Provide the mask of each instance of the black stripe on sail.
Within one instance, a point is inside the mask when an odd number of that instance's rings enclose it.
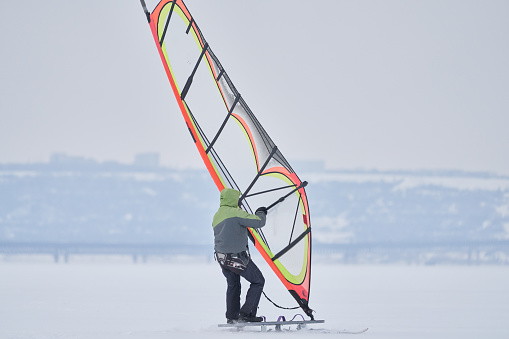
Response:
[[[146,16],[149,23],[151,22],[150,14],[147,8],[146,4],[144,0],[140,0],[144,11]]]
[[[238,93],[233,104],[230,109],[220,128],[216,134],[212,141],[206,150],[207,155],[211,149],[217,140],[217,139],[221,133],[225,126],[235,107],[240,99],[241,96],[240,93]]]
[[[307,181],[305,181],[300,184],[300,185],[290,192],[284,196],[280,198],[275,202],[268,206],[267,209],[268,210],[272,208],[276,205],[282,202],[288,197],[295,192],[301,188],[306,186],[308,184]]]
[[[223,70],[222,68],[219,74],[216,79],[216,81],[219,81],[224,72],[224,68]]]
[[[248,187],[239,199],[239,204],[243,201],[253,186],[261,175],[265,169],[269,162],[277,151],[279,149],[275,145],[270,154],[263,165],[260,169],[255,177]]]
[[[188,34],[190,30],[190,27],[191,29],[193,22],[194,24],[194,18],[191,18],[191,19],[188,26],[186,30],[186,34]]]
[[[295,228],[297,218],[299,210],[301,198],[300,196],[298,201],[296,209],[293,224],[292,229],[289,240],[289,244],[291,243],[291,239],[292,239]]]
[[[208,47],[208,43],[205,43],[205,44],[192,72],[190,76],[189,76],[183,89],[181,93],[181,99],[184,100],[191,85],[193,81],[194,76],[203,57]]]
[[[270,246],[265,237],[263,233],[261,228],[257,228],[259,229],[251,229],[254,231],[258,233],[258,234],[261,238],[263,242],[267,247],[270,251]]]
[[[167,18],[163,32],[163,33],[159,42],[160,46],[162,46],[166,33],[168,28],[172,13],[173,13],[174,5],[175,7],[176,0],[174,0],[170,9],[170,11]]]
[[[222,177],[227,181],[228,187],[231,187],[240,191],[239,187],[228,170],[224,164],[221,159],[213,149],[210,153],[213,159],[216,164],[216,168],[222,173]],[[204,141],[206,145],[210,144],[210,143],[207,137],[194,116],[190,108],[186,103],[187,108],[193,122],[197,129],[199,134]],[[194,141],[194,136],[193,139]]]
[[[186,123],[187,126],[193,140],[193,143],[196,143],[196,140],[193,133],[192,132],[192,131],[189,125]]]
[[[293,188],[297,186],[295,185],[287,185],[289,186],[285,186],[277,188],[267,190],[251,194],[247,195],[246,194],[246,198],[258,195],[275,191],[289,188]]]
[[[292,248],[298,243],[311,231],[311,227],[308,227],[306,230],[293,241],[288,245],[276,254],[271,260],[274,261],[278,259]]]

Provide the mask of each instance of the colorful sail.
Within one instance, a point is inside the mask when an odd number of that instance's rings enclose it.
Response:
[[[313,318],[312,311],[308,306],[309,298],[311,266],[311,229],[308,202],[305,190],[306,182],[302,182],[248,106],[205,39],[195,20],[182,0],[161,0],[152,12],[148,11],[144,0],[140,0],[148,20],[158,50],[177,102],[192,138],[205,165],[220,192],[225,186],[242,192],[240,206],[251,214],[258,206],[266,206],[268,210],[266,226],[259,230],[250,230],[256,248],[308,316]]]

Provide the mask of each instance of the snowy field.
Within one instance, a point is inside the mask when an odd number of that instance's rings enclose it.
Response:
[[[224,307],[225,281],[216,263],[196,262],[152,262],[137,264],[127,261],[111,262],[70,260],[68,264],[59,263],[3,260],[0,264],[0,338],[147,338],[237,338],[324,337],[407,338],[509,338],[509,266],[353,266],[317,264],[313,267],[312,287],[310,305],[316,312],[316,319],[325,319],[326,323],[314,325],[300,331],[290,327],[282,333],[271,332],[261,333],[257,327],[239,332],[218,328],[217,324],[224,321]],[[264,264],[257,259],[267,279],[265,292],[277,303],[292,305],[290,296],[265,268]],[[280,314],[290,317],[299,312],[278,310],[262,298],[259,314],[274,320]],[[369,327],[369,331],[361,335],[338,334],[343,329],[356,330]]]

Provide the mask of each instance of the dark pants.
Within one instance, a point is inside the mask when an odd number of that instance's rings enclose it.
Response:
[[[226,317],[228,319],[239,319],[239,313],[256,316],[258,306],[265,282],[264,278],[261,272],[252,260],[250,260],[246,268],[238,273],[236,273],[222,266],[222,271],[227,280],[228,288],[227,286],[226,301],[227,306]],[[241,287],[240,278],[241,276],[251,283],[246,295],[246,299],[241,309],[240,305],[240,301]]]

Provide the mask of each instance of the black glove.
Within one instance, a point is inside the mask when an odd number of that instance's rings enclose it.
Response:
[[[261,212],[265,214],[266,216],[267,214],[267,208],[265,207],[260,207],[256,210],[255,214],[258,214],[256,213]]]

